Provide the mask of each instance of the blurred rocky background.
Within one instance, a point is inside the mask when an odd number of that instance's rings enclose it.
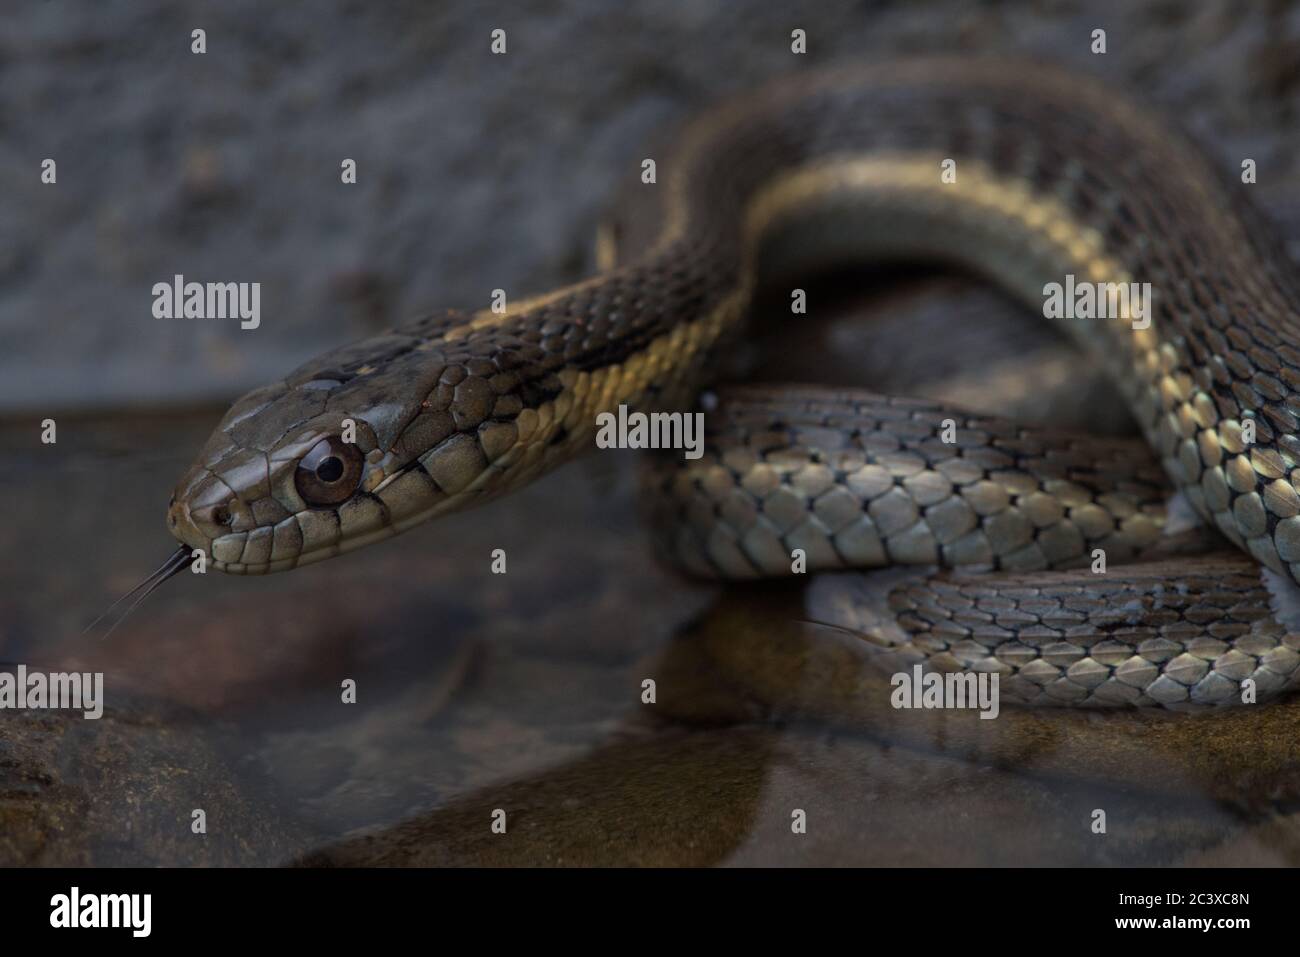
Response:
[[[1204,140],[1233,175],[1246,155],[1259,162],[1258,197],[1287,235],[1300,237],[1300,7],[1291,2],[1071,2],[971,3],[967,0],[771,3],[764,0],[545,0],[538,2],[322,0],[305,7],[248,0],[10,1],[0,5],[0,413],[220,401],[276,376],[323,349],[435,308],[482,306],[498,286],[516,295],[540,291],[591,272],[593,228],[617,181],[643,157],[647,140],[721,95],[787,72],[917,51],[1002,52],[1042,56],[1109,78],[1177,116]],[[231,320],[155,320],[150,288],[179,273],[192,280],[262,282],[262,327],[248,332]],[[807,30],[808,54],[790,53],[793,28]],[[505,29],[508,54],[490,55],[490,33]],[[344,157],[358,163],[357,185],[339,182]],[[41,161],[57,160],[57,185],[40,183]],[[1107,30],[1107,54],[1089,52],[1094,28]],[[194,28],[206,30],[207,54],[189,52]]]

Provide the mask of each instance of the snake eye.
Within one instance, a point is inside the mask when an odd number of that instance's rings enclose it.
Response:
[[[295,484],[299,494],[307,504],[320,507],[336,505],[349,498],[359,483],[363,468],[363,461],[360,451],[353,445],[332,436],[321,440],[299,461],[295,476]]]

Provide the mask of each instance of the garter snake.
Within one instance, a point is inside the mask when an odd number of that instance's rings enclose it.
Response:
[[[1066,332],[1107,371],[1140,425],[1146,444],[1056,434],[903,398],[813,387],[733,390],[705,417],[713,444],[703,459],[658,472],[660,533],[668,554],[694,574],[725,578],[789,574],[796,548],[814,569],[911,564],[993,572],[975,580],[950,571],[923,587],[901,586],[887,599],[902,634],[869,633],[870,640],[935,667],[1001,671],[1014,698],[1045,703],[1186,705],[1235,702],[1243,678],[1272,694],[1300,677],[1300,644],[1274,594],[1300,576],[1300,498],[1291,474],[1300,456],[1300,356],[1295,278],[1242,197],[1249,187],[1210,162],[1175,129],[1098,82],[1038,64],[940,58],[905,60],[803,75],[726,103],[690,124],[602,237],[600,275],[498,312],[441,312],[323,355],[234,403],[177,487],[168,511],[169,528],[185,549],[203,549],[218,570],[245,575],[282,571],[341,554],[515,489],[593,446],[597,414],[618,408],[686,410],[734,341],[765,261],[797,269],[837,260],[928,258],[978,270],[1041,311],[1045,285],[1068,276],[1097,283],[1151,283],[1151,321],[1145,329],[1125,318],[1061,320]],[[1180,572],[1178,563],[1125,565],[1160,544],[1170,479],[1198,514],[1243,552]],[[1086,570],[1100,549],[1112,564],[1104,576]]]

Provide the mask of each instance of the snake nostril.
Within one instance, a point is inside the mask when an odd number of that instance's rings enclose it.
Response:
[[[211,515],[211,521],[218,526],[226,526],[230,524],[232,520],[230,509],[226,506],[220,505],[213,508]]]

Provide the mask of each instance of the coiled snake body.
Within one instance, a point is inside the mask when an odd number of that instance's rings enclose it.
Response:
[[[798,268],[851,257],[951,260],[988,275],[1040,310],[1046,282],[1151,283],[1150,327],[1118,319],[1064,319],[1066,331],[1105,368],[1136,417],[1148,444],[1053,434],[913,400],[824,387],[733,389],[707,415],[708,453],[659,473],[659,526],[667,553],[694,574],[727,578],[790,574],[794,549],[803,549],[809,570],[903,564],[958,569],[892,589],[886,615],[862,610],[862,635],[896,661],[1001,672],[1003,696],[1037,703],[1193,705],[1235,702],[1246,677],[1266,696],[1300,678],[1300,640],[1287,625],[1286,594],[1300,571],[1300,499],[1291,472],[1300,458],[1296,283],[1276,247],[1237,196],[1247,187],[1210,164],[1177,133],[1100,85],[1044,66],[927,58],[801,77],[727,104],[690,125],[605,238],[603,274],[499,313],[440,313],[321,356],[234,404],[178,486],[168,513],[172,534],[224,571],[251,575],[294,568],[380,540],[434,517],[510,491],[594,445],[597,413],[618,408],[687,410],[740,324],[763,262]],[[1169,477],[1200,516],[1242,550],[1189,563],[1158,562]],[[1109,560],[1104,576],[1089,569],[1096,548]]]

